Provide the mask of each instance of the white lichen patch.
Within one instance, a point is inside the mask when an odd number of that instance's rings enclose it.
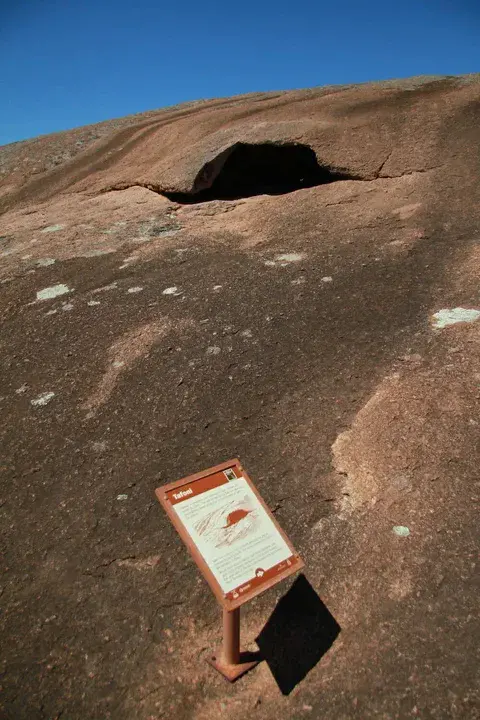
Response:
[[[123,264],[119,266],[119,270],[127,268],[133,263],[137,261],[138,257],[136,255],[132,255],[124,259]]]
[[[89,258],[100,257],[105,255],[114,253],[116,249],[112,248],[106,248],[102,249],[94,249],[86,251],[77,257]]]
[[[45,406],[52,400],[55,395],[55,392],[48,391],[50,392],[45,392],[41,394],[37,397],[31,400],[31,405],[35,407],[40,407]]]
[[[87,305],[91,307],[97,306],[101,304],[100,301],[92,300],[91,300],[87,302]]]
[[[221,348],[218,346],[209,346],[206,351],[207,354],[212,355],[217,355],[221,352]]]
[[[178,234],[179,230],[177,229],[172,229],[168,230],[164,230],[157,233],[152,236],[154,237],[158,236],[162,238],[174,236],[174,235]]]
[[[421,203],[415,203],[411,204],[408,204],[392,210],[392,214],[398,216],[400,220],[405,220],[409,218],[421,207]]]
[[[177,286],[170,286],[172,287],[165,288],[162,292],[163,295],[167,295],[177,296],[181,294],[181,292]]]
[[[283,253],[275,256],[274,260],[267,260],[263,263],[269,267],[273,267],[277,266],[281,267],[285,267],[293,263],[299,262],[305,259],[305,254],[301,253]]]
[[[305,259],[305,255],[301,253],[283,253],[285,254],[280,254],[275,257],[275,261],[279,263],[287,264],[299,262]]]
[[[480,318],[480,311],[475,309],[468,309],[460,307],[447,309],[442,309],[432,315],[432,324],[434,328],[441,329],[451,325],[463,322],[474,322]]]
[[[65,228],[65,225],[61,224],[56,224],[54,225],[48,226],[42,229],[41,232],[44,233],[56,232]]]
[[[115,289],[117,289],[117,281],[115,281],[111,283],[111,284],[97,288],[92,291],[92,294],[96,294],[102,292],[106,292]]]
[[[329,283],[333,282],[333,278],[330,276],[325,276],[321,278],[321,281],[324,283]]]
[[[130,294],[133,294],[141,292],[143,289],[143,287],[139,286],[133,286],[135,287],[128,288],[127,292]]]
[[[61,311],[70,311],[72,310],[74,306],[73,303],[62,303],[61,309],[63,310]]]
[[[404,526],[394,526],[392,529],[393,533],[399,537],[407,537],[410,535],[410,531],[408,527]]]
[[[36,295],[37,301],[49,300],[68,293],[72,291],[67,285],[63,284],[56,284],[58,285],[51,286],[38,291]]]
[[[108,443],[105,441],[96,441],[92,442],[92,449],[96,452],[104,452],[108,447]]]
[[[121,560],[117,560],[117,566],[141,571],[150,570],[156,568],[160,564],[161,560],[161,555],[154,555],[152,556],[147,556],[146,558],[142,558],[138,559],[128,558]],[[170,636],[166,629],[166,634]]]
[[[36,265],[39,267],[47,267],[52,265],[57,261],[53,258],[42,258],[36,261]]]
[[[295,279],[291,281],[291,284],[294,285],[300,285],[305,284],[306,280],[306,278],[302,276],[300,277]]]

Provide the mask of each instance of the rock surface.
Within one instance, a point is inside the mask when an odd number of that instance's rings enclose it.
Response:
[[[211,718],[480,718],[478,689],[478,545],[480,350],[480,84],[476,75],[325,88],[206,101],[0,147],[0,235],[2,464],[1,537],[5,550],[1,597],[2,677],[1,716],[13,720]],[[153,495],[154,487],[238,455],[306,562],[306,576],[341,629],[324,656],[286,697],[281,694],[266,662],[231,687],[203,661],[220,640],[220,611]],[[282,194],[254,194],[227,200],[208,198],[227,172],[234,148],[263,143],[310,148],[330,182]],[[250,648],[287,586],[283,583],[243,608],[243,638]]]

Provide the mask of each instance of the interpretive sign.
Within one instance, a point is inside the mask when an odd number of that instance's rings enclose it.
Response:
[[[283,579],[301,569],[305,565],[278,524],[238,460],[232,460],[157,489],[156,494],[219,601],[226,610],[233,610]]]

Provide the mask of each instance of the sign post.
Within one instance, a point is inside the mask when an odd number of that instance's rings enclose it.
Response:
[[[223,646],[221,652],[207,660],[223,675],[232,682],[256,665],[259,660],[253,660],[251,654],[240,652],[240,606],[302,568],[304,564],[251,481],[239,460],[235,459],[160,487],[155,493],[194,559],[223,609]]]
[[[240,607],[230,611],[223,607],[223,645],[221,651],[220,657],[214,656],[208,658],[208,662],[226,678],[231,682],[233,682],[258,664],[259,660],[248,660],[248,653],[240,653]]]

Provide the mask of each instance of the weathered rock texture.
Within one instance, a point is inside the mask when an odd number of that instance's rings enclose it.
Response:
[[[65,719],[248,718],[478,718],[478,552],[480,325],[474,313],[441,313],[456,308],[480,310],[480,83],[472,77],[436,78],[248,96],[182,106],[0,148],[1,340],[2,473],[1,528],[5,569],[1,588],[2,718],[21,720]],[[233,687],[214,674],[203,659],[220,639],[219,609],[152,494],[158,484],[239,455],[307,563],[306,576],[342,629],[328,651],[287,697],[282,695],[265,662]],[[251,646],[286,587],[282,584],[244,609],[244,639]],[[297,649],[284,662],[295,667]]]

